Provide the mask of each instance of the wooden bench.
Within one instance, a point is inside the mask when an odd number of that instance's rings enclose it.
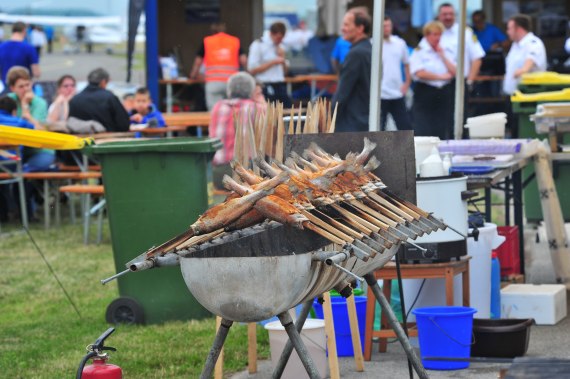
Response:
[[[78,172],[82,171],[80,167],[76,165],[71,165],[61,164],[62,163],[58,164],[58,170],[61,172]],[[99,165],[89,165],[88,167],[88,171],[101,171],[101,166]]]
[[[60,193],[77,194],[85,195],[84,206],[83,204],[84,214],[84,244],[89,244],[89,240],[90,222],[91,216],[97,214],[97,237],[96,244],[101,244],[102,236],[103,211],[106,203],[104,198],[92,207],[91,204],[91,197],[93,196],[104,197],[104,185],[94,185],[76,184],[74,185],[66,185],[59,188]]]

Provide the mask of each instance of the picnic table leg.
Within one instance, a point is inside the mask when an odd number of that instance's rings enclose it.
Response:
[[[55,205],[55,223],[58,228],[61,224],[61,212],[60,199],[60,195],[58,190],[58,186],[56,185],[53,189],[52,193],[54,194],[55,202],[54,207]]]
[[[84,197],[83,211],[84,215],[84,244],[87,245],[89,244],[89,240],[90,218],[90,213],[91,195],[88,193],[83,195]]]
[[[43,182],[43,186],[44,206],[44,224],[45,230],[48,230],[50,226],[50,219],[49,198],[49,182],[46,178]]]
[[[197,137],[202,137],[203,135],[203,131],[201,126],[198,126],[196,129],[197,133]]]
[[[21,215],[22,222],[23,226],[27,229],[29,227],[27,209],[26,199],[25,192],[25,188],[23,176],[20,175],[18,179],[19,195]],[[23,173],[21,159],[17,164],[17,172],[21,174]]]
[[[169,82],[166,86],[166,109],[167,113],[171,113],[172,112],[173,102],[173,93],[172,84],[170,83]]]

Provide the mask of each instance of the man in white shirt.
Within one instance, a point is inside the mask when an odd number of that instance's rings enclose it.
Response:
[[[438,20],[444,25],[445,29],[441,37],[440,43],[441,47],[449,51],[454,58],[455,56],[454,64],[457,65],[457,59],[459,54],[458,49],[458,40],[459,26],[455,21],[455,11],[452,5],[447,2],[439,6],[438,16]],[[482,47],[472,29],[468,27],[465,31],[465,50],[464,73],[467,85],[471,86],[478,74],[482,63],[482,58],[486,55]]]
[[[390,18],[386,16],[383,23],[384,33],[384,37],[382,53],[382,64],[383,72],[381,90],[381,130],[386,130],[387,114],[391,114],[398,130],[410,130],[412,129],[404,98],[408,90],[411,83],[411,77],[409,67],[409,57],[407,45],[404,40],[397,36],[392,35],[393,25]],[[401,65],[404,64],[405,82],[402,78]]]
[[[507,24],[507,33],[513,43],[506,58],[506,69],[503,86],[503,91],[507,94],[513,94],[517,87],[522,75],[529,72],[537,72],[546,71],[547,66],[546,51],[543,42],[531,31],[532,25],[530,17],[526,15],[520,14],[510,18]]]
[[[275,22],[270,27],[269,34],[269,38],[261,38],[255,41],[250,45],[247,66],[248,72],[255,77],[257,81],[263,83],[264,87],[263,90],[265,98],[270,101],[281,101],[287,109],[291,106],[291,101],[288,95],[285,80],[285,73],[287,69],[287,62],[285,58],[285,49],[282,42],[286,32],[285,24],[281,22]]]

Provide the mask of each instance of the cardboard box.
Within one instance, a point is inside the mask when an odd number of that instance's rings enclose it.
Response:
[[[557,284],[550,285],[546,284],[540,285],[526,284],[511,284],[501,290],[501,318],[534,318],[536,323],[540,325],[554,325],[567,316],[566,286]]]

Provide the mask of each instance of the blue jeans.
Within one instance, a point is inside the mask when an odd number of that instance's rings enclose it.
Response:
[[[52,167],[55,161],[55,154],[42,151],[38,151],[26,160],[23,166],[23,172],[32,172],[49,171]]]

